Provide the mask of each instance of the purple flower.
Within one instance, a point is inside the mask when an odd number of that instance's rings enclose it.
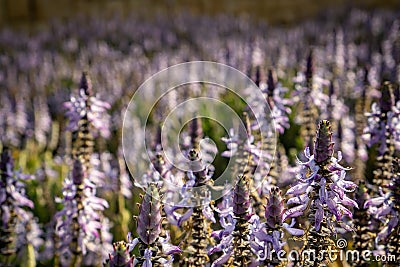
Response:
[[[138,238],[132,239],[130,234],[128,234],[128,240],[130,251],[139,244],[140,256],[135,259],[144,266],[151,266],[156,263],[161,263],[165,266],[172,266],[173,258],[173,254],[181,253],[182,252],[180,248],[169,243],[169,234],[167,231],[165,237],[160,236],[162,231],[162,217],[161,212],[162,206],[161,206],[159,189],[155,183],[150,183],[146,189],[146,194],[142,197],[142,202],[139,208],[139,214],[137,217],[137,228]],[[162,248],[160,254],[158,247]]]
[[[400,227],[399,217],[400,213],[400,161],[396,158],[393,163],[392,176],[391,182],[388,186],[388,192],[384,193],[381,189],[380,192],[381,196],[370,199],[365,201],[364,208],[368,208],[371,215],[380,220],[383,224],[383,226],[375,239],[376,247],[380,242],[385,242],[387,253],[394,253],[398,260],[400,256],[398,252],[399,250],[398,234]]]
[[[223,201],[218,209],[216,209],[220,216],[220,224],[223,229],[215,231],[210,235],[220,241],[218,245],[212,247],[209,251],[209,254],[213,254],[217,252],[222,252],[221,256],[213,262],[212,266],[220,266],[229,261],[240,263],[250,264],[255,262],[255,255],[252,250],[254,237],[252,237],[253,234],[250,222],[252,217],[250,201],[250,195],[249,180],[244,176],[240,176],[235,186],[234,191],[225,195]]]
[[[19,249],[21,244],[18,244],[17,239],[22,237],[19,235],[26,235],[26,229],[17,232],[17,227],[20,226],[24,227],[33,219],[33,215],[24,209],[27,207],[32,209],[34,206],[33,202],[26,196],[25,189],[25,185],[24,181],[32,178],[32,176],[26,175],[14,170],[14,162],[10,151],[7,147],[3,147],[0,160],[0,254],[7,256],[15,254],[16,250]]]
[[[394,105],[396,104],[394,98],[392,85],[388,82],[385,82],[381,88],[381,97],[379,103],[373,103],[371,107],[371,111],[365,114],[368,120],[367,126],[365,128],[363,137],[369,147],[379,143],[379,154],[383,155],[388,148],[386,147],[387,143],[387,138],[391,136],[395,136],[397,140],[397,138],[399,131],[400,114],[397,107]]]
[[[184,183],[181,186],[181,191],[180,193],[182,197],[181,206],[179,203],[174,206],[169,205],[165,205],[165,211],[167,215],[168,220],[175,225],[182,226],[182,222],[183,223],[191,218],[194,211],[197,207],[191,207],[185,208],[189,203],[193,203],[193,201],[197,201],[193,195],[193,188],[197,187],[208,186],[212,183],[212,172],[208,171],[208,166],[203,163],[197,151],[192,148],[189,152],[190,167],[191,169],[187,171]],[[199,205],[200,206],[198,211],[201,212],[205,219],[215,222],[215,219],[210,207],[209,193],[206,189],[202,193],[204,198]],[[168,192],[167,195],[168,198]]]
[[[291,224],[284,223],[284,201],[281,195],[281,191],[277,187],[273,187],[270,192],[267,198],[267,204],[265,210],[265,215],[266,223],[260,223],[258,219],[252,217],[253,225],[253,231],[254,235],[253,240],[253,250],[258,257],[258,261],[267,264],[267,265],[279,261],[273,254],[273,252],[277,253],[282,250],[285,243],[283,240],[285,230],[291,234],[296,236],[303,235],[305,231],[294,228],[295,221],[293,218]]]
[[[266,133],[271,134],[271,139],[266,141],[262,144],[256,140],[252,133],[252,130],[258,131],[263,131],[262,125],[252,127],[248,114],[245,112],[243,116],[245,129],[246,129],[245,133],[235,133],[233,129],[231,129],[228,138],[224,137],[221,140],[226,143],[228,150],[223,152],[220,156],[234,158],[235,160],[240,172],[246,175],[251,175],[253,178],[250,184],[252,199],[252,203],[257,214],[261,213],[261,209],[262,202],[261,197],[263,188],[267,188],[271,186],[270,183],[272,180],[269,175],[270,167],[270,163],[273,159],[273,152],[270,148],[275,147],[274,138],[274,133],[270,132],[270,130],[266,130]]]
[[[307,216],[312,215],[316,231],[320,231],[320,225],[324,218],[328,218],[333,214],[340,226],[346,230],[351,230],[343,221],[343,215],[348,215],[351,219],[352,213],[345,206],[358,207],[357,203],[353,200],[346,196],[346,193],[354,191],[357,186],[353,182],[345,180],[346,172],[349,168],[342,167],[338,162],[341,160],[341,152],[338,153],[338,160],[333,155],[333,148],[331,127],[329,121],[321,121],[319,125],[317,136],[315,143],[314,155],[310,155],[309,148],[306,148],[304,153],[307,161],[303,162],[299,160],[298,163],[301,167],[300,172],[297,176],[298,183],[290,188],[287,193],[293,195],[287,202],[296,205],[286,210],[283,216],[284,219],[303,215]],[[310,213],[309,206],[316,214]],[[329,219],[328,223],[332,223]],[[331,226],[330,229],[335,229]]]
[[[89,253],[97,253],[101,255],[103,251],[101,244],[102,236],[101,231],[104,223],[104,219],[101,214],[104,209],[109,207],[107,201],[96,196],[96,188],[87,173],[83,168],[83,164],[79,159],[75,159],[73,165],[73,169],[70,175],[64,180],[63,189],[63,198],[57,201],[63,204],[63,209],[56,214],[55,218],[57,222],[56,228],[56,232],[60,239],[61,243],[59,248],[60,252],[64,254],[62,259],[65,264],[71,260],[74,254],[79,254],[84,256]]]
[[[68,110],[66,114],[69,119],[68,130],[72,131],[76,131],[82,126],[78,123],[83,119],[88,120],[93,127],[91,129],[93,136],[97,136],[99,133],[102,137],[107,138],[110,136],[110,132],[109,128],[110,120],[107,110],[111,107],[108,103],[102,101],[93,96],[92,85],[90,79],[86,73],[83,73],[80,84],[79,95],[78,97],[71,97],[70,101],[64,103],[64,107]]]
[[[160,197],[158,189],[155,184],[150,184],[147,189],[139,209],[139,214],[137,220],[137,231],[140,239],[144,244],[149,245],[153,244],[160,234],[161,232],[161,223],[162,219],[161,214],[161,208]]]

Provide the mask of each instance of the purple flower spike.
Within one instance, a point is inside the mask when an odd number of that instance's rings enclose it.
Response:
[[[93,126],[90,130],[92,135],[95,136],[100,135],[105,138],[108,138],[110,135],[109,124],[110,126],[110,117],[106,111],[112,107],[108,103],[101,101],[94,96],[93,95],[92,85],[89,76],[84,72],[81,79],[79,93],[79,97],[71,97],[70,101],[64,103],[64,106],[67,110],[66,114],[69,119],[69,123],[67,127],[70,131],[77,131],[81,125],[79,121],[83,119],[88,121]]]
[[[139,214],[137,220],[137,230],[139,237],[144,244],[150,245],[154,243],[159,236],[161,232],[161,224],[162,220],[161,213],[161,207],[159,191],[155,183],[150,183],[146,190],[146,193],[143,198],[139,210]]]
[[[333,148],[334,144],[332,141],[332,131],[331,126],[329,121],[325,120],[324,120],[319,123],[319,127],[317,133],[317,135],[314,147],[314,151],[315,159],[316,163],[321,163],[325,162],[332,157],[333,153]]]
[[[285,243],[283,239],[285,231],[292,235],[299,236],[304,234],[303,230],[294,228],[295,221],[293,218],[291,224],[283,223],[287,217],[284,214],[285,210],[284,201],[281,195],[281,190],[277,187],[272,187],[267,198],[267,204],[265,210],[265,215],[266,223],[260,223],[256,217],[252,216],[253,228],[253,238],[252,246],[253,250],[258,257],[258,264],[264,266],[269,266],[274,265],[280,262],[280,261],[275,254],[282,250]]]
[[[384,224],[375,240],[377,246],[380,243],[386,243],[386,253],[390,253],[395,256],[397,263],[400,259],[400,240],[399,236],[400,228],[400,222],[398,218],[400,217],[400,160],[396,158],[393,162],[392,171],[392,178],[388,187],[388,192],[386,193],[381,192],[381,197],[371,199],[365,202],[364,207],[369,207],[369,213]]]
[[[316,140],[314,144],[314,154],[311,156],[309,147],[305,149],[304,155],[307,160],[303,162],[299,160],[300,173],[297,175],[298,183],[292,186],[287,192],[293,195],[288,202],[295,205],[284,212],[283,219],[301,216],[307,217],[312,224],[311,228],[303,238],[305,245],[304,249],[315,249],[328,246],[335,246],[331,236],[336,233],[336,229],[339,225],[345,232],[353,229],[343,221],[344,215],[352,219],[353,213],[346,207],[353,207],[358,208],[358,203],[345,194],[355,191],[357,185],[350,181],[345,180],[346,176],[346,172],[350,168],[345,168],[338,163],[341,159],[341,153],[338,151],[338,159],[333,156],[332,130],[329,121],[323,120],[319,125]],[[336,219],[337,225],[331,219],[333,215]],[[302,264],[306,265],[310,263],[303,262]]]
[[[249,187],[249,183],[245,177],[246,176],[241,176],[238,180],[238,181],[235,187],[233,197],[233,212],[235,216],[241,217],[248,218],[251,216],[250,210],[250,200]]]
[[[137,217],[137,228],[138,238],[132,239],[130,234],[128,234],[128,242],[130,251],[139,244],[139,249],[140,255],[136,259],[140,266],[172,266],[173,258],[173,254],[181,253],[182,252],[180,248],[169,243],[170,238],[168,231],[162,232],[162,206],[160,200],[160,190],[156,183],[149,183],[146,189],[146,194],[142,197],[142,202],[139,208],[139,213]]]
[[[213,262],[212,266],[220,266],[226,263],[231,265],[244,264],[244,266],[248,266],[253,262],[255,262],[255,255],[251,248],[258,245],[254,243],[255,237],[250,222],[252,219],[251,213],[249,179],[244,175],[239,177],[234,189],[234,191],[224,196],[224,199],[220,206],[217,210],[220,216],[220,224],[224,229],[216,231],[210,235],[219,240],[219,244],[213,247],[209,251],[209,255],[218,252],[224,252],[221,256]],[[259,216],[253,215],[257,218]]]
[[[18,172],[14,171],[14,162],[10,151],[7,147],[3,147],[0,159],[0,255],[4,255],[6,257],[11,256],[16,253],[17,249],[20,249],[21,244],[17,240],[22,238],[26,231],[16,232],[17,227],[24,227],[29,224],[33,217],[31,213],[25,210],[26,207],[33,208],[34,205],[32,201],[28,199],[25,193],[25,182],[23,181],[33,177],[26,175],[24,175]]]
[[[284,201],[282,198],[280,189],[277,187],[275,187],[271,189],[269,198],[267,199],[267,203],[265,213],[266,222],[268,226],[272,229],[275,229],[282,224],[282,216],[285,210],[284,207]]]

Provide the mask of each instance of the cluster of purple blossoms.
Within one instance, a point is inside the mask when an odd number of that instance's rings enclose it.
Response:
[[[259,123],[267,127],[270,124],[267,122],[273,118],[276,129],[280,134],[284,133],[285,129],[289,128],[289,117],[288,117],[291,112],[290,105],[293,104],[292,100],[285,98],[285,94],[288,92],[288,88],[283,87],[281,83],[277,79],[275,71],[273,69],[269,69],[266,79],[264,74],[260,66],[257,66],[254,81],[256,85],[260,88],[263,93],[264,98],[260,99],[251,99],[254,97],[250,95],[250,100],[253,105],[257,107],[255,111],[261,115],[256,117],[263,119]],[[271,112],[271,118],[265,117],[266,113],[265,112],[265,108],[269,108]],[[268,107],[264,106],[267,102]]]
[[[290,188],[286,194],[294,195],[287,201],[288,205],[293,204],[297,205],[285,211],[285,217],[290,218],[302,216],[305,212],[309,213],[309,209],[315,209],[315,219],[313,221],[316,231],[319,231],[324,217],[330,229],[334,229],[330,218],[333,214],[338,224],[347,231],[352,231],[351,227],[345,224],[343,220],[343,214],[352,217],[352,212],[345,206],[358,207],[357,203],[345,194],[354,191],[357,185],[350,181],[346,180],[346,171],[351,170],[338,164],[342,157],[340,152],[338,152],[338,159],[333,156],[334,151],[333,148],[331,127],[329,121],[320,121],[313,155],[311,155],[308,146],[303,153],[308,160],[306,162],[298,161],[298,163],[301,167],[300,172],[297,176],[298,183]]]
[[[375,193],[378,193],[378,187],[382,187],[385,192],[386,188],[385,185],[390,184],[392,163],[396,150],[398,150],[400,142],[398,142],[400,123],[400,114],[395,106],[395,102],[394,89],[392,84],[388,82],[384,82],[381,88],[381,97],[379,103],[373,103],[371,107],[371,112],[366,114],[368,121],[368,123],[364,130],[364,134],[363,136],[366,143],[369,147],[376,145],[378,146],[377,168],[374,172],[374,178],[373,183],[375,186]]]
[[[272,187],[267,198],[267,204],[265,208],[265,222],[261,223],[258,217],[253,216],[252,221],[253,233],[253,243],[254,241],[253,249],[256,253],[257,257],[257,262],[266,266],[279,264],[280,262],[276,255],[281,251],[286,243],[283,239],[286,230],[290,234],[296,236],[300,236],[304,234],[303,230],[294,228],[295,222],[293,218],[290,224],[285,223],[286,218],[285,211],[284,200],[281,195],[281,190],[277,187]]]
[[[20,172],[14,170],[14,162],[10,151],[7,147],[3,147],[1,154],[0,163],[0,219],[0,260],[5,263],[7,263],[9,257],[13,257],[21,247],[21,242],[17,241],[22,238],[21,235],[27,234],[26,230],[18,231],[18,227],[23,227],[23,228],[33,220],[33,215],[25,209],[26,207],[33,209],[34,203],[26,196],[25,187],[25,181],[32,178],[32,176],[23,174]]]
[[[89,179],[87,174],[84,170],[80,160],[74,160],[73,169],[69,177],[64,180],[63,191],[63,198],[58,200],[63,205],[63,209],[55,215],[57,222],[57,234],[60,238],[61,242],[59,250],[64,256],[64,263],[68,262],[74,254],[79,254],[86,255],[90,252],[102,253],[102,247],[101,231],[103,226],[106,222],[99,213],[109,206],[107,201],[96,196],[96,185]]]
[[[298,183],[292,186],[286,193],[293,196],[286,203],[294,206],[286,210],[284,214],[284,218],[308,218],[311,225],[303,237],[304,245],[303,250],[313,250],[318,254],[321,250],[325,250],[329,247],[334,248],[335,244],[332,238],[339,232],[353,231],[351,226],[347,224],[346,217],[352,218],[353,214],[347,207],[358,207],[357,203],[350,197],[346,195],[352,192],[356,189],[357,185],[350,181],[346,180],[346,172],[351,168],[346,168],[340,165],[341,153],[338,151],[338,158],[333,157],[333,152],[332,131],[329,121],[324,120],[319,123],[317,134],[314,146],[314,152],[311,156],[308,146],[305,150],[304,155],[308,160],[304,162],[298,160],[298,164],[301,166],[299,174],[297,176]],[[322,259],[306,259],[303,263],[306,267],[326,261],[326,257]]]
[[[380,231],[376,236],[375,240],[376,246],[381,252],[383,252],[379,245],[380,243],[385,242],[386,244],[386,252],[395,255],[396,261],[400,261],[400,251],[399,240],[400,223],[399,219],[400,215],[400,162],[397,158],[393,161],[392,178],[390,183],[387,187],[388,191],[385,193],[380,190],[381,196],[369,199],[364,204],[364,208],[368,208],[371,215],[372,216],[380,221],[384,225]]]
[[[81,83],[78,96],[72,96],[69,102],[65,102],[64,106],[67,110],[66,115],[69,119],[69,123],[67,129],[72,132],[77,131],[80,126],[79,121],[86,117],[88,121],[94,129],[90,130],[95,138],[98,134],[104,138],[108,138],[110,135],[109,124],[110,126],[110,117],[107,113],[107,110],[110,109],[110,104],[106,102],[99,100],[97,97],[93,96],[92,86],[91,81],[87,74],[83,72],[81,80]]]
[[[395,137],[393,135],[397,136],[398,131],[399,127],[400,114],[396,105],[392,86],[389,82],[383,84],[381,92],[381,97],[379,103],[374,102],[371,107],[371,111],[365,114],[367,118],[368,122],[364,132],[363,138],[369,147],[370,147],[378,143],[379,147],[378,151],[380,155],[383,155],[388,148],[388,139]],[[395,144],[399,144],[399,142],[395,142]],[[395,148],[399,149],[398,147]]]
[[[251,203],[250,198],[250,186],[249,179],[245,176],[240,176],[238,179],[233,191],[224,196],[224,200],[220,203],[220,207],[216,209],[219,214],[220,220],[220,224],[224,229],[215,231],[210,235],[220,241],[217,245],[213,247],[209,250],[209,254],[213,254],[218,252],[222,252],[222,255],[212,263],[212,267],[217,266],[221,266],[226,263],[229,264],[234,264],[231,266],[250,266],[250,264],[255,264],[255,256],[252,250],[253,245],[251,243],[253,233],[251,229],[249,221],[252,217]]]
[[[262,214],[262,205],[263,203],[261,197],[266,189],[267,190],[277,182],[272,180],[269,172],[270,170],[270,163],[273,158],[273,150],[275,147],[274,139],[268,140],[264,140],[264,143],[259,142],[252,133],[252,131],[257,132],[252,127],[248,113],[244,113],[244,117],[245,133],[240,132],[236,134],[233,129],[231,129],[228,138],[224,137],[221,139],[227,146],[228,150],[223,152],[220,156],[232,158],[235,157],[237,171],[241,172],[252,177],[250,184],[252,199],[252,203],[257,214]],[[253,127],[257,129],[264,126],[257,125]]]
[[[108,232],[110,227],[107,219],[102,215],[102,211],[109,206],[107,201],[96,196],[96,189],[103,184],[103,175],[93,167],[99,164],[96,154],[93,154],[94,141],[93,138],[98,131],[101,136],[108,136],[109,132],[105,113],[107,105],[92,96],[93,93],[90,80],[87,74],[83,73],[80,84],[80,98],[73,98],[65,104],[68,110],[67,115],[70,119],[68,128],[72,130],[72,160],[73,168],[69,177],[64,178],[63,191],[63,197],[57,200],[63,204],[63,209],[55,215],[56,223],[56,232],[60,240],[60,244],[58,244],[58,250],[62,255],[61,264],[94,264],[98,263],[108,250],[112,237]]]

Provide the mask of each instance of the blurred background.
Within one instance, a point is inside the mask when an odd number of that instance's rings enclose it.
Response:
[[[18,27],[23,26],[27,27],[43,25],[54,19],[72,18],[77,14],[95,14],[98,16],[109,16],[117,13],[123,16],[134,13],[142,13],[152,17],[160,12],[167,12],[171,14],[182,11],[209,15],[222,13],[235,15],[244,14],[250,15],[254,18],[259,18],[267,21],[273,24],[291,24],[299,21],[333,9],[355,7],[368,9],[381,8],[387,8],[394,9],[400,7],[400,1],[396,0],[356,0],[352,1],[340,0],[333,1],[329,0],[306,0],[256,1],[224,0],[218,1],[206,0],[196,1],[174,0],[163,1],[157,0],[142,1],[134,0],[60,0],[56,1],[46,0],[0,0],[0,27],[9,26]]]

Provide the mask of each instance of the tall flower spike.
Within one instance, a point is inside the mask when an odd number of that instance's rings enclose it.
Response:
[[[137,231],[140,239],[144,244],[149,245],[153,244],[161,233],[161,224],[162,220],[161,213],[161,207],[159,191],[155,184],[151,184],[146,188],[146,193],[143,198],[139,210],[139,214],[137,220]]]
[[[137,232],[139,237],[133,240],[131,238],[129,233],[128,238],[130,251],[139,244],[139,252],[140,254],[135,260],[139,266],[172,266],[173,259],[173,255],[181,252],[180,248],[169,244],[169,235],[167,231],[165,237],[161,237],[162,217],[161,213],[162,207],[160,200],[160,194],[156,183],[149,183],[146,189],[146,194],[142,197],[142,202],[139,208],[139,213],[137,217]]]
[[[374,172],[374,178],[373,182],[376,186],[375,189],[375,193],[378,193],[378,187],[382,187],[386,192],[386,188],[385,186],[389,184],[391,177],[392,160],[394,155],[396,142],[395,141],[400,123],[400,114],[394,107],[393,85],[388,82],[384,82],[381,88],[381,98],[378,107],[377,103],[373,103],[371,107],[371,113],[367,113],[368,121],[368,125],[364,130],[364,138],[368,146],[379,144],[377,162],[377,168]]]
[[[303,239],[305,243],[303,249],[308,250],[310,249],[315,250],[316,255],[320,255],[320,251],[336,247],[332,237],[336,232],[336,223],[345,231],[349,231],[353,229],[343,221],[344,216],[352,217],[352,212],[346,207],[358,207],[357,203],[345,194],[354,191],[357,186],[353,182],[345,180],[346,172],[350,168],[344,168],[338,163],[341,159],[341,152],[338,153],[338,160],[333,155],[333,148],[331,127],[329,121],[321,121],[319,125],[315,145],[314,155],[311,155],[308,146],[304,153],[307,160],[303,162],[299,160],[300,172],[297,177],[298,183],[292,186],[286,193],[293,195],[286,203],[296,205],[286,210],[283,216],[283,221],[287,218],[303,216],[307,218],[312,224],[307,231]],[[324,262],[328,259],[326,257],[312,260],[308,259],[302,262],[303,266],[313,266]]]
[[[187,238],[182,246],[186,254],[180,263],[190,267],[204,266],[210,261],[207,252],[207,248],[210,244],[209,236],[211,232],[210,224],[216,220],[210,206],[210,197],[209,186],[212,186],[213,181],[206,165],[204,166],[199,156],[198,151],[192,149],[189,151],[190,169],[186,174],[186,180],[182,190],[185,199],[194,205],[187,210],[178,220],[178,225],[189,228],[186,234]],[[203,188],[196,192],[191,192],[194,187]]]
[[[244,125],[246,130],[245,133],[234,133],[232,128],[230,131],[230,138],[221,138],[226,144],[229,150],[222,153],[221,155],[225,157],[231,157],[235,154],[237,156],[236,163],[234,167],[238,173],[243,173],[244,176],[252,177],[257,167],[258,167],[260,171],[254,179],[255,181],[251,180],[250,183],[252,198],[252,203],[255,213],[260,214],[262,213],[263,205],[263,201],[259,193],[256,189],[257,187],[261,188],[261,186],[265,187],[269,181],[262,179],[268,175],[269,167],[269,161],[273,159],[269,149],[276,146],[272,146],[261,150],[258,143],[256,143],[255,138],[252,133],[251,123],[248,114],[244,111],[243,117]],[[261,154],[264,158],[260,158]],[[268,142],[267,140],[263,145]]]
[[[108,225],[106,219],[101,212],[108,207],[107,201],[96,196],[96,189],[98,185],[102,183],[102,176],[95,172],[95,162],[96,156],[93,152],[94,148],[94,136],[96,136],[96,129],[104,134],[108,129],[107,115],[106,111],[109,105],[98,100],[93,95],[90,78],[84,72],[81,79],[78,98],[72,97],[70,102],[65,103],[69,120],[69,124],[68,128],[72,131],[72,158],[73,168],[69,176],[65,178],[63,188],[63,199],[59,200],[64,206],[62,210],[58,212],[55,216],[57,223],[57,233],[61,243],[58,249],[63,255],[62,264],[100,264],[102,255],[111,245],[106,241],[110,236],[106,229]]]
[[[94,184],[88,179],[88,174],[84,168],[81,160],[75,159],[73,165],[73,169],[70,175],[64,180],[63,191],[64,198],[59,201],[63,204],[63,209],[54,215],[57,222],[56,231],[61,243],[58,249],[63,254],[62,263],[67,265],[74,261],[74,264],[81,264],[84,256],[89,253],[102,254],[102,249],[100,239],[100,233],[102,229],[102,219],[99,212],[108,207],[108,202],[95,196],[95,189]]]
[[[381,243],[386,243],[385,249],[386,254],[390,254],[395,256],[395,263],[400,261],[400,221],[399,222],[400,213],[400,160],[396,158],[393,162],[393,172],[391,181],[388,187],[388,192],[386,193],[381,192],[381,196],[372,198],[365,202],[364,208],[369,208],[370,214],[381,221],[383,225],[375,240],[377,246]]]
[[[224,229],[213,232],[212,236],[220,240],[219,244],[213,247],[209,252],[211,254],[218,252],[222,252],[222,254],[219,258],[215,260],[211,266],[220,266],[225,264],[227,266],[250,266],[250,264],[255,263],[255,256],[252,251],[251,240],[255,240],[252,236],[250,220],[252,215],[250,201],[250,186],[249,179],[244,175],[239,177],[233,192],[229,195],[225,197],[223,208],[219,210],[220,216],[220,221],[221,225]],[[231,208],[226,204],[231,203]]]
[[[14,162],[10,151],[7,147],[3,147],[0,160],[0,261],[8,264],[12,263],[12,257],[15,256],[17,249],[19,249],[17,241],[18,237],[16,229],[20,225],[24,226],[29,222],[24,220],[30,220],[33,216],[24,209],[26,207],[33,208],[34,205],[32,201],[28,199],[25,193],[25,188],[24,180],[31,178],[30,176],[21,174],[21,173],[14,171]]]
[[[266,223],[258,223],[255,219],[253,225],[254,229],[254,242],[253,249],[258,257],[258,264],[264,266],[283,266],[284,262],[279,260],[277,253],[283,249],[285,242],[283,242],[284,232],[286,231],[293,235],[299,236],[304,234],[304,231],[299,229],[293,228],[295,221],[293,218],[290,225],[283,222],[283,215],[285,210],[284,205],[284,201],[281,195],[281,192],[278,187],[272,187],[268,196],[267,197],[267,204],[265,208],[265,215]]]
[[[96,137],[100,135],[105,138],[110,137],[109,123],[110,125],[110,117],[107,112],[111,105],[96,98],[93,94],[92,84],[88,74],[84,72],[82,75],[79,88],[79,95],[76,97],[71,97],[70,101],[64,103],[64,107],[68,110],[66,114],[69,119],[68,130],[73,132],[80,131],[82,134],[84,131],[89,131],[91,135]],[[85,124],[89,123],[89,127]],[[84,128],[80,130],[79,128]]]
[[[315,160],[317,164],[321,164],[322,165],[326,164],[330,160],[333,155],[333,148],[334,144],[332,141],[332,131],[331,126],[329,121],[325,120],[324,120],[320,122],[319,127],[317,132],[317,136],[315,141],[314,152]]]
[[[315,73],[314,54],[312,49],[307,56],[305,70],[303,73],[299,73],[294,79],[296,90],[294,93],[295,100],[299,105],[299,119],[297,123],[301,126],[300,132],[305,146],[308,146],[312,152],[313,150],[313,138],[316,129],[315,126],[319,115],[325,111],[328,105],[329,97],[323,93],[323,88],[327,82],[316,75]]]

